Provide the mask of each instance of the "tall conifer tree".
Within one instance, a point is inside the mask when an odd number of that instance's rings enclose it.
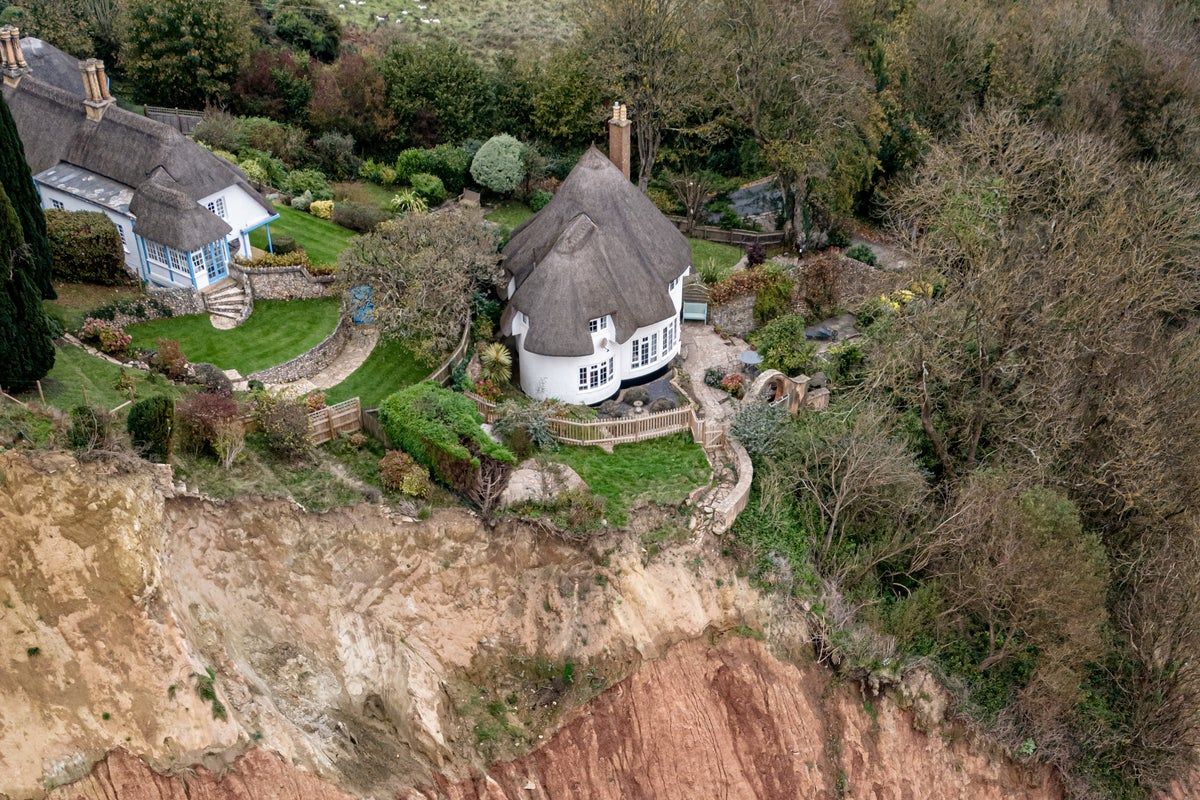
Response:
[[[45,375],[53,365],[55,354],[48,323],[43,312],[41,298],[29,268],[30,251],[25,243],[18,215],[4,188],[0,186],[0,387],[10,391],[23,390]]]
[[[17,129],[7,104],[0,99],[0,181],[18,218],[23,240],[28,253],[24,269],[42,298],[53,299],[56,295],[51,282],[52,272],[51,251],[47,236],[45,219]]]

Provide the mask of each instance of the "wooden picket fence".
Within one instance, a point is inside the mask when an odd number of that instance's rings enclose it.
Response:
[[[609,445],[643,441],[686,431],[691,433],[693,440],[707,449],[720,447],[727,432],[723,425],[700,418],[692,407],[687,407],[660,412],[637,415],[623,419],[606,419],[582,421],[558,417],[548,418],[550,432],[559,443],[574,445]],[[487,423],[496,421],[496,405],[477,395],[467,392],[467,396],[474,402]]]
[[[360,431],[363,426],[361,405],[358,396],[350,399],[308,414],[310,438],[314,445],[320,445],[341,435]]]

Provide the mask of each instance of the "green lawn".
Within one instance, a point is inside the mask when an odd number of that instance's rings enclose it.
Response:
[[[333,184],[334,197],[336,201],[346,201],[363,205],[372,206],[386,212],[390,212],[390,202],[399,189],[395,187],[390,188],[366,181],[347,181]]]
[[[42,381],[46,404],[62,410],[84,403],[109,409],[115,408],[129,398],[114,388],[121,368],[108,362],[90,355],[79,347],[65,345],[57,347],[54,367]],[[178,396],[183,390],[162,377],[127,368],[127,373],[134,379],[136,398],[141,399],[158,394]],[[35,389],[23,394],[20,399],[30,401],[39,399]]]
[[[696,239],[689,239],[692,249],[692,261],[695,272],[713,279],[713,282],[728,275],[734,266],[744,256],[744,250],[738,247]]]
[[[702,448],[693,442],[689,434],[679,434],[643,442],[617,445],[611,455],[596,447],[561,447],[550,457],[569,466],[579,474],[593,491],[606,499],[606,516],[611,525],[623,525],[627,522],[629,509],[641,498],[664,504],[678,504],[693,490],[709,480],[710,469]]]
[[[80,328],[87,313],[99,307],[120,299],[137,299],[145,297],[142,288],[137,286],[105,286],[82,283],[65,283],[55,282],[54,287],[58,296],[57,300],[45,301],[46,310],[62,318],[68,331]]]
[[[281,218],[270,225],[273,238],[281,235],[291,237],[306,251],[311,262],[317,265],[336,265],[339,256],[355,233],[331,222],[277,203],[275,207]],[[264,227],[251,232],[251,244],[262,250],[267,250],[267,237]]]
[[[502,235],[506,237],[511,234],[512,230],[533,215],[533,211],[526,205],[518,201],[508,201],[495,206],[490,212],[485,215],[487,219],[495,223],[500,227]]]
[[[395,340],[379,343],[361,366],[341,383],[327,391],[327,403],[332,404],[358,396],[364,408],[375,408],[387,396],[400,389],[418,382],[428,376],[437,365],[427,363],[418,358],[404,342]]]
[[[256,302],[251,316],[241,326],[225,331],[214,329],[207,315],[190,315],[157,320],[130,326],[126,331],[133,336],[133,347],[154,348],[159,337],[178,340],[188,361],[212,363],[224,369],[235,369],[244,375],[282,363],[309,350],[329,335],[338,323],[341,302],[335,298],[300,300],[265,300]]]

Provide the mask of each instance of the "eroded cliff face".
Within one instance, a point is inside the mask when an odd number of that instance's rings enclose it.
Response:
[[[675,797],[1054,798],[1057,790],[1045,772],[1027,772],[955,739],[916,732],[906,712],[883,698],[868,703],[851,687],[830,685],[825,672],[785,646],[805,639],[796,622],[738,580],[704,542],[688,543],[646,562],[634,541],[613,539],[583,550],[540,538],[516,525],[489,531],[465,511],[446,511],[414,524],[367,507],[316,516],[282,502],[217,503],[175,494],[165,473],[78,463],[66,455],[0,456],[0,788],[8,796],[129,800],[147,798],[378,798]],[[505,668],[537,658],[593,677],[526,696],[514,682],[510,711],[491,712],[512,735],[485,759],[472,703]],[[766,630],[767,642],[732,634]]]

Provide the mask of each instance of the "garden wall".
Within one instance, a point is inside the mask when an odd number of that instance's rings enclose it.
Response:
[[[248,268],[241,266],[230,265],[230,271],[235,272],[248,284],[255,299],[307,299],[324,297],[333,295],[335,291],[333,285],[335,279],[333,275],[315,276],[298,266],[259,268]]]
[[[722,331],[745,339],[756,326],[754,314],[755,293],[750,293],[721,304],[714,304],[709,306],[709,322],[716,328]]]
[[[120,311],[114,312],[113,321],[122,327],[168,316],[178,316],[202,313],[206,310],[199,292],[190,289],[178,288],[172,289],[147,286],[146,291],[148,298],[156,300],[169,310],[170,314],[164,313],[152,303],[140,301],[142,315]]]
[[[355,325],[348,316],[343,316],[334,331],[324,340],[313,348],[285,363],[252,374],[246,377],[266,383],[287,383],[308,378],[320,372],[335,360],[355,333]]]

